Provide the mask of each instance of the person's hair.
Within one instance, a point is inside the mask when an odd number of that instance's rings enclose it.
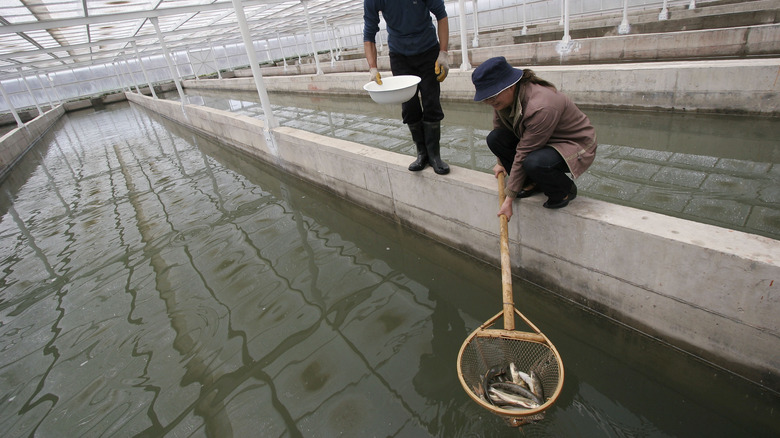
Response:
[[[537,84],[551,88],[557,90],[555,85],[545,80],[538,77],[535,72],[530,69],[524,69],[523,75],[519,81],[519,84],[528,83],[532,83]]]

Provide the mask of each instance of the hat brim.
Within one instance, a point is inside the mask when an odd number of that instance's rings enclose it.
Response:
[[[513,73],[505,81],[500,84],[476,90],[474,98],[474,101],[480,102],[495,96],[519,82],[523,75],[523,70],[513,68]]]

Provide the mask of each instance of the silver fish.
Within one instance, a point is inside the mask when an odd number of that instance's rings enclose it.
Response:
[[[518,395],[528,399],[536,403],[541,404],[542,400],[535,394],[520,385],[508,382],[498,382],[500,383],[495,383],[490,386],[491,388],[512,394]]]
[[[540,400],[544,400],[544,396],[543,389],[540,379],[538,375],[535,371],[531,370],[529,373],[529,375],[531,382],[530,388],[531,392],[537,396]]]
[[[529,409],[538,408],[540,405],[534,401],[516,394],[508,393],[491,387],[488,394],[491,401],[496,405],[500,407],[506,406],[519,407]]]
[[[527,384],[520,375],[520,372],[516,365],[512,362],[509,367],[510,374],[512,382],[518,385],[522,386],[526,389],[530,389]]]
[[[519,370],[516,370],[517,374],[519,378],[523,381],[528,388],[529,389],[531,389],[532,385],[532,380],[529,374]]]

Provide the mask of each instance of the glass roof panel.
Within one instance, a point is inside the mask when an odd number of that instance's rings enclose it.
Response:
[[[232,0],[0,0],[0,79],[16,76],[16,67],[50,70],[69,69],[118,56],[119,52],[132,50],[132,41],[136,41],[140,53],[152,54],[161,53],[161,48],[151,19],[156,19],[170,49],[186,46],[203,48],[213,44],[241,42]],[[242,4],[253,38],[259,40],[306,34],[308,26],[301,0],[243,0]],[[362,22],[362,0],[306,0],[312,31],[324,31],[326,19],[331,26],[338,19],[342,23]]]
[[[96,16],[112,14],[116,14],[139,11],[152,10],[152,6],[149,0],[89,0],[87,1],[89,12],[89,16]]]

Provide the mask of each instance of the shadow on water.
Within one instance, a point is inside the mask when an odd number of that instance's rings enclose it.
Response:
[[[50,435],[185,436],[290,436],[595,436],[776,436],[779,431],[778,396],[584,310],[524,281],[515,278],[515,304],[557,345],[566,366],[564,393],[542,422],[516,430],[472,403],[460,386],[456,373],[457,352],[468,334],[500,309],[500,271],[302,182],[142,110],[121,103],[116,111],[70,115],[59,129],[44,136],[45,152],[11,199],[1,200],[6,213],[0,219],[0,340],[3,398],[0,426],[7,436]],[[54,138],[64,153],[55,153]]]

